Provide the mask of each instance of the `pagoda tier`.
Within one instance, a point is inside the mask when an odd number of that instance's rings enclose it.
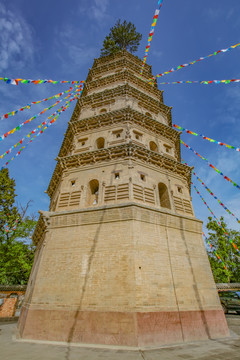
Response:
[[[108,110],[114,110],[122,108],[122,100],[125,104],[129,103],[134,109],[144,113],[148,112],[151,116],[167,125],[172,126],[172,121],[171,110],[172,108],[166,105],[156,97],[155,99],[149,95],[141,90],[137,89],[131,85],[127,83],[128,84],[119,84],[115,87],[105,89],[98,92],[95,92],[90,95],[82,95],[76,106],[72,116],[72,120],[78,120],[81,111],[81,119],[95,115],[104,108],[104,110],[106,106]],[[142,83],[145,87],[147,85]]]

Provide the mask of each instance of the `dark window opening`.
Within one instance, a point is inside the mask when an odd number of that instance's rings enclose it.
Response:
[[[91,205],[96,205],[98,204],[99,192],[99,184],[98,180],[94,179],[89,182],[89,188],[88,201],[88,205],[93,206]]]
[[[105,143],[105,139],[102,137],[98,138],[96,141],[97,149],[101,149],[104,148]]]
[[[159,195],[160,205],[161,207],[171,209],[170,201],[167,186],[165,184],[161,183],[158,184]]]
[[[113,135],[117,138],[121,138],[121,137],[123,130],[121,129],[122,130],[117,130],[112,132]]]
[[[158,152],[158,148],[156,143],[152,141],[149,143],[150,150],[156,152]]]

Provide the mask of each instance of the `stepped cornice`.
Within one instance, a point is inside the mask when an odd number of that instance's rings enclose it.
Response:
[[[191,187],[191,168],[167,156],[154,152],[143,147],[130,142],[125,144],[110,147],[93,151],[89,151],[81,153],[58,158],[58,163],[48,187],[47,192],[50,197],[51,198],[62,176],[64,170],[69,170],[86,166],[92,166],[101,163],[106,163],[113,160],[119,160],[129,159],[143,162],[143,163],[175,173],[187,180],[189,191]]]
[[[48,188],[46,192],[49,196],[51,198],[59,183],[61,179],[63,173],[63,169],[59,162],[60,161],[58,161],[56,166],[49,184]]]
[[[95,69],[96,68],[106,64],[109,64],[123,58],[127,59],[130,61],[131,61],[141,69],[142,63],[142,59],[132,54],[125,50],[123,50],[111,55],[105,56],[95,59],[94,60],[93,68]],[[150,75],[149,79],[152,75],[152,67],[146,63],[145,66],[145,71],[149,73]]]
[[[80,119],[71,122],[69,127],[66,133],[60,150],[58,156],[66,156],[71,150],[72,141],[74,136],[81,133],[98,128],[107,127],[116,124],[124,123],[128,122],[142,127],[155,135],[157,134],[162,136],[168,139],[175,144],[177,155],[179,162],[181,158],[180,149],[180,134],[177,130],[170,127],[150,117],[135,110],[133,110],[129,105],[128,107],[118,110],[101,114],[88,118],[82,120]]]
[[[85,92],[84,94],[86,95],[91,91],[98,89],[105,86],[112,85],[120,81],[125,81],[133,84],[145,92],[150,93],[148,94],[155,96],[162,104],[163,102],[163,92],[158,89],[158,88],[151,85],[146,82],[133,74],[132,72],[127,69],[126,69],[122,71],[96,80],[91,81],[87,81],[85,85]]]
[[[131,69],[134,73],[139,74],[140,74],[141,68],[142,67],[138,65],[140,64],[137,64],[131,59],[125,57],[123,58],[117,59],[116,61],[108,63],[89,69],[88,78],[87,76],[86,82],[94,80],[93,79],[93,77],[102,75],[107,72],[114,71],[121,69],[127,68]],[[142,77],[148,79],[153,76],[152,75],[151,71],[147,70],[144,66]]]
[[[170,127],[172,126],[172,118],[171,111],[172,107],[167,106],[160,101],[155,99],[141,91],[140,91],[133,87],[128,84],[120,85],[111,89],[107,89],[103,91],[89,95],[81,96],[76,105],[70,121],[74,121],[78,119],[82,106],[92,106],[92,108],[96,108],[108,104],[115,102],[116,97],[125,96],[129,96],[139,100],[139,106],[144,107],[147,111],[152,112],[156,114],[162,113],[167,120]]]
[[[45,231],[46,233],[49,223],[49,212],[39,211],[40,215],[33,234],[32,237],[33,244],[36,246],[40,243],[41,244],[44,239]]]

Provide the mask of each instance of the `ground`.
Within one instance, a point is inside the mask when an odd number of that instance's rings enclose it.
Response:
[[[110,350],[102,348],[100,349],[87,348],[72,346],[52,345],[36,343],[20,342],[16,341],[15,337],[16,327],[16,322],[9,323],[5,322],[0,322],[0,348],[1,360],[91,360],[96,360],[101,359],[108,360],[199,360],[229,360],[240,359],[240,316],[233,313],[226,316],[231,335],[231,339],[221,340],[214,340],[192,343],[169,347],[163,347],[159,349],[139,351],[121,350],[114,349]]]

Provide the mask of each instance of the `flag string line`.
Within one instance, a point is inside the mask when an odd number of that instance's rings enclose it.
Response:
[[[4,77],[0,77],[0,82],[1,80],[3,81],[7,84],[15,85],[22,84],[35,84],[35,85],[48,83],[55,84],[73,84],[71,85],[78,84],[82,84],[86,82],[82,80],[80,81],[74,81],[54,80],[48,79],[40,79],[36,80],[28,79],[14,78],[16,79]]]
[[[206,59],[210,57],[215,56],[221,53],[225,53],[236,48],[240,46],[240,42],[236,44],[231,46],[225,49],[222,49],[215,52],[206,56],[202,57],[201,57],[198,59],[185,64],[180,65],[165,72],[157,74],[158,75],[154,76],[148,80],[151,82],[157,78],[157,77],[161,77],[179,70],[192,65],[196,63]]]
[[[223,142],[218,141],[201,134],[197,134],[197,133],[187,129],[175,124],[172,126],[181,131],[183,131],[194,136],[198,136],[202,138],[204,139],[202,140],[206,140],[212,143],[216,143],[217,145],[224,146],[229,149],[233,149],[237,151],[238,152],[240,152],[240,148],[235,146],[229,145]]]
[[[46,112],[47,111],[58,105],[61,102],[69,98],[72,94],[71,93],[64,97],[64,98],[59,100],[55,103],[49,107],[43,110],[29,119],[20,124],[16,127],[12,129],[4,134],[0,135],[0,142],[4,140],[10,135],[14,134],[15,132],[20,130],[20,128],[29,123]],[[74,92],[80,91],[81,87],[82,86],[78,87],[77,88]]]
[[[45,125],[43,129],[40,130],[37,134],[33,136],[30,140],[25,146],[21,147],[19,151],[7,162],[1,167],[1,170],[8,166],[8,164],[21,154],[22,151],[27,148],[28,145],[33,142],[34,139],[40,135],[44,133],[43,132],[53,124],[55,123],[58,118],[70,105],[70,103],[78,98],[78,95],[69,100],[69,103],[63,107],[61,111],[47,124]]]
[[[190,183],[193,185],[194,189],[197,193],[205,205],[213,216],[217,222],[218,224],[224,232],[227,237],[229,240],[231,244],[234,248],[234,249],[238,251],[239,254],[240,252],[236,245],[230,237],[225,229],[222,225],[221,223],[210,208],[207,203],[204,199],[201,194],[197,188],[193,183],[193,182]]]
[[[238,223],[240,224],[240,221],[235,214],[230,211],[216,195],[210,189],[197,175],[192,169],[193,176],[194,175],[197,179],[208,192],[211,196],[213,196],[224,209],[226,211],[235,218]],[[182,158],[182,163],[188,166],[190,166],[185,162]]]
[[[214,248],[212,244],[211,244],[209,240],[206,236],[204,232],[202,233],[205,239],[205,240],[209,245],[211,249],[214,253],[216,256],[219,261],[220,259],[220,261],[223,265],[226,271],[227,269],[227,268],[225,264],[220,256]]]
[[[14,116],[19,113],[18,112],[22,111],[21,112],[27,109],[30,109],[32,105],[39,104],[39,103],[47,101],[52,99],[61,97],[64,94],[69,92],[74,88],[70,87],[69,89],[65,91],[55,95],[51,96],[51,97],[36,101],[34,101],[16,110],[9,112],[5,114],[0,117],[2,121],[3,120],[9,118],[10,116]],[[76,87],[79,85],[75,85]]]
[[[198,153],[192,148],[183,141],[181,139],[180,141],[188,150],[192,151],[192,152],[203,160],[207,162],[209,166],[213,169],[219,174],[224,177],[224,179],[233,184],[233,186],[238,187],[236,188],[240,189],[240,186],[228,177],[225,175],[218,169],[213,165],[205,158]]]
[[[152,22],[151,28],[149,33],[148,42],[145,50],[145,54],[143,60],[140,74],[140,78],[142,76],[144,68],[148,55],[155,28],[157,23],[158,17],[163,4],[163,0],[158,0],[158,7],[155,11],[153,19],[153,24]]]
[[[14,145],[7,150],[7,151],[0,155],[0,159],[3,159],[3,157],[9,154],[18,146],[22,145],[23,141],[28,138],[37,131],[43,126],[47,124],[49,121],[47,120],[50,120],[56,115],[61,112],[61,109],[63,109],[65,105],[63,105],[55,112],[51,115],[43,122],[36,128],[30,132],[24,137]],[[67,103],[71,102],[71,98],[68,102],[67,100],[65,104],[69,104]]]
[[[240,81],[240,79],[229,79],[225,80],[200,80],[188,81],[190,80],[182,81],[164,82],[159,83],[159,85],[182,84],[201,84],[205,85],[218,84],[222,84],[239,83]],[[153,85],[152,82],[148,82],[148,83]]]
[[[9,229],[8,223],[5,223],[5,225],[3,227],[5,234],[9,234],[14,233],[17,227],[19,220],[19,218],[17,218],[15,222],[15,223],[11,229]]]

